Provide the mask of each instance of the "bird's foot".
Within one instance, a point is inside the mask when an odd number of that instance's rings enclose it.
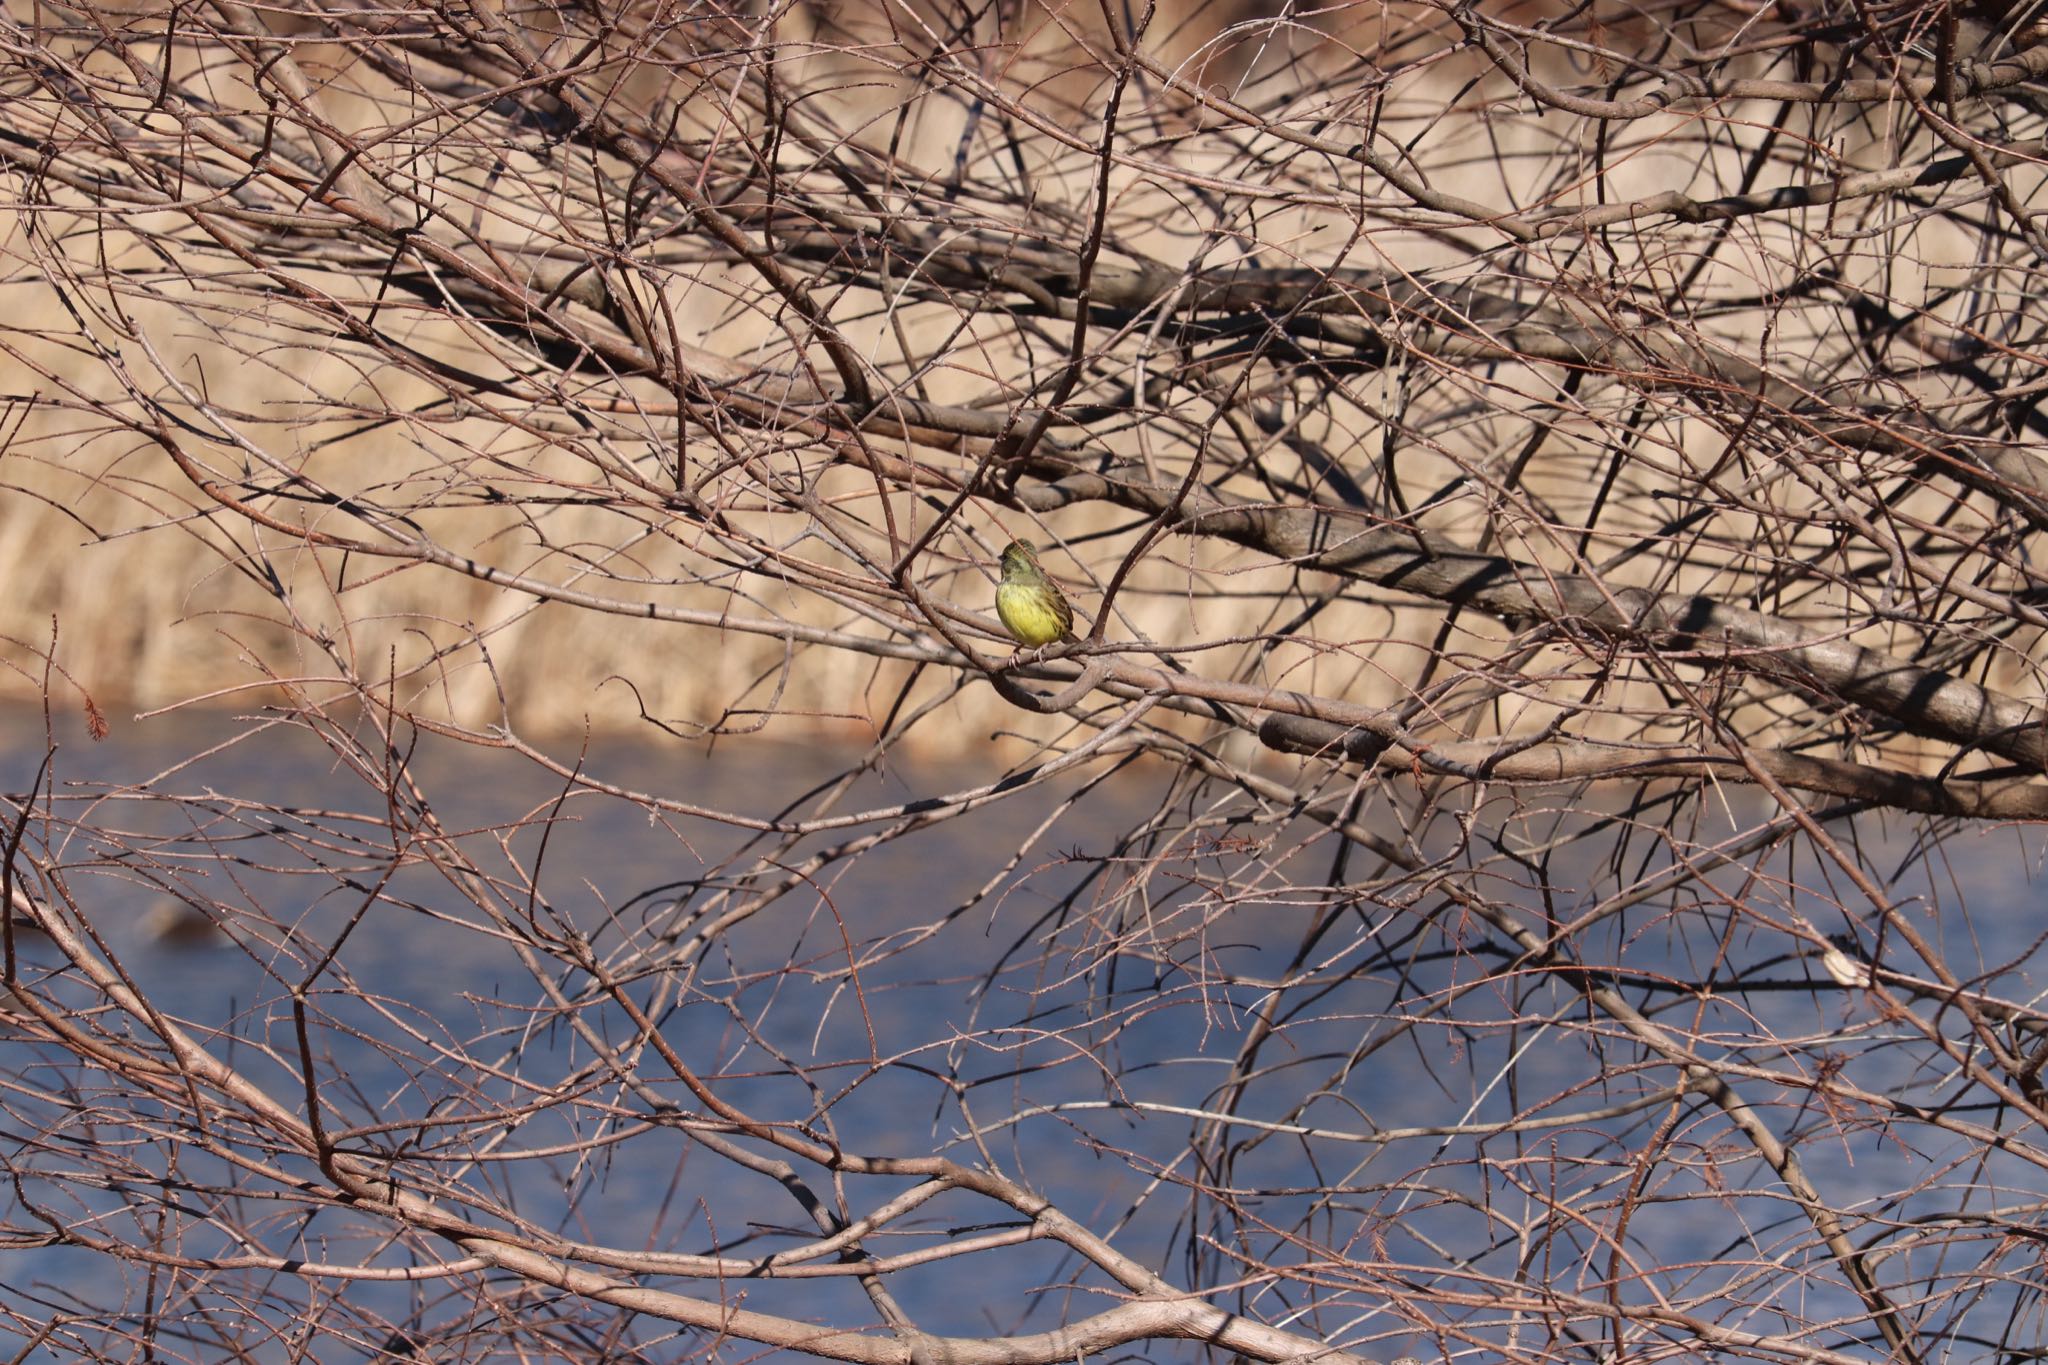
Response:
[[[1021,644],[1014,647],[1011,657],[1003,667],[1008,671],[1027,666],[1035,666],[1044,662],[1049,651],[1073,642],[1069,640],[1059,640],[1028,649]]]

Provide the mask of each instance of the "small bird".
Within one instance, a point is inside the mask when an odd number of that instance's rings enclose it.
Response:
[[[1072,610],[1062,593],[1041,567],[1032,543],[1021,539],[1010,542],[1002,552],[1003,578],[996,591],[996,610],[1005,628],[1024,648],[1041,649],[1057,642],[1072,641]]]

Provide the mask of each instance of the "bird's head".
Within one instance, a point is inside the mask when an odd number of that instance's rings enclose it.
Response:
[[[1034,545],[1028,540],[1018,539],[1009,543],[1002,552],[1002,567],[1005,575],[1017,575],[1030,573],[1039,567]]]

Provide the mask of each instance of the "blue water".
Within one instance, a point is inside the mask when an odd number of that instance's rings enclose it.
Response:
[[[581,795],[517,757],[424,739],[406,758],[440,821],[517,922],[578,931],[660,1016],[661,1036],[729,1102],[869,1154],[985,1159],[1180,1283],[1232,1280],[1231,1252],[1295,1262],[1322,1242],[1368,1266],[1384,1258],[1459,1276],[1532,1273],[1599,1300],[1613,1248],[1582,1234],[1531,1247],[1510,1232],[1549,1199],[1601,1210],[1640,1177],[1627,1255],[1672,1268],[1663,1284],[1748,1293],[1719,1262],[1761,1257],[1811,1234],[1785,1205],[1730,1197],[1771,1180],[1711,1106],[1681,1104],[1672,1159],[1638,1172],[1634,1159],[1667,1107],[1489,1142],[1489,1165],[1439,1164],[1439,1136],[1373,1144],[1233,1129],[1227,1170],[1200,1165],[1189,1148],[1198,1119],[1136,1106],[1214,1107],[1248,1029],[1319,907],[1295,898],[1286,876],[1327,877],[1329,845],[1308,845],[1228,908],[1199,893],[1227,876],[1247,886],[1249,851],[1227,823],[1153,861],[1118,838],[1158,805],[1170,774],[1133,765],[1091,790],[984,895],[989,875],[1084,778],[1073,776],[831,866],[682,965],[674,945],[730,905],[720,895],[763,847],[747,831]],[[54,807],[68,821],[124,831],[119,841],[32,825],[30,846],[59,862],[86,918],[151,999],[296,1111],[304,1110],[289,992],[308,991],[332,1124],[414,1124],[363,1134],[359,1149],[442,1152],[450,1180],[486,1190],[536,1228],[622,1248],[751,1254],[809,1239],[804,1211],[766,1176],[738,1170],[668,1129],[560,1156],[502,1157],[623,1131],[646,1107],[607,1078],[561,1020],[532,1011],[533,979],[442,868],[391,868],[380,798],[308,734],[281,731],[166,773],[249,723],[190,715],[123,726],[95,745],[62,717]],[[1351,1133],[1594,1109],[1670,1083],[1668,1066],[1592,1084],[1585,1005],[1557,983],[1487,984],[1459,998],[1455,1028],[1430,1018],[1433,1002],[1501,965],[1453,950],[1486,939],[1428,897],[1432,925],[1364,896],[1356,918],[1413,947],[1281,1018],[1237,1113]],[[283,1360],[302,1315],[351,1322],[365,1358],[398,1326],[472,1357],[498,1348],[501,1318],[577,1317],[579,1307],[504,1281],[340,1282],[256,1273],[239,1350]],[[1104,1279],[1042,1241],[901,1272],[889,1287],[921,1327],[944,1335],[1039,1330],[1110,1304]],[[2024,995],[2039,970],[2022,892],[2034,855],[2010,830],[1960,840],[1958,864],[1911,865],[1896,886],[1966,971],[2011,962],[1997,988]],[[859,750],[747,740],[710,750],[677,742],[590,744],[584,770],[630,790],[768,816],[843,768]],[[1858,995],[1799,991],[1669,1005],[1685,1029],[1807,1037],[1867,1085],[1941,1102],[1945,1083],[1906,1023],[1875,1018]],[[195,1359],[219,1358],[233,1313],[217,1298],[186,1305],[165,1278],[68,1248],[0,1249],[0,1308],[120,1310],[131,1329],[152,1293],[165,1330]],[[1775,959],[1785,945],[1706,902],[1682,911],[1654,903],[1588,934],[1585,957],[1696,978],[1752,961],[1758,976],[1800,982],[1811,969]],[[1758,1085],[1749,1092],[1837,1203],[1855,1205],[1923,1181],[1949,1153]],[[306,1260],[390,1266],[455,1255],[445,1243],[390,1244],[376,1218],[264,1208],[258,1181],[239,1214]],[[1320,1272],[1326,1310],[1292,1324],[1375,1355],[1437,1348],[1386,1311],[1383,1287],[1355,1265]],[[874,1309],[851,1279],[728,1283],[727,1301],[825,1324],[873,1323]],[[838,804],[845,812],[977,787],[1004,774],[993,748],[984,763],[887,764]],[[513,1127],[492,1165],[471,1167],[463,1120],[576,1073],[590,1078],[578,1105]],[[1018,1221],[998,1205],[954,1192],[869,1246],[882,1256]],[[277,926],[237,919],[231,937],[157,943],[145,921],[177,889],[269,912]],[[122,1126],[16,1090],[0,1142],[52,1124],[70,1141],[126,1140]],[[1567,920],[1637,866],[1554,866],[1525,904]],[[1824,1275],[1744,1318],[1750,1331],[1783,1330],[1777,1315],[1853,1315],[1855,1303]],[[43,754],[40,716],[0,713],[6,790],[23,791]],[[1987,1204],[2039,1193],[2032,1168],[1994,1156],[1968,1174]],[[620,1328],[656,1358],[677,1359],[708,1344],[643,1317]],[[1285,1321],[1300,1289],[1252,1279],[1224,1305]],[[1264,1224],[1225,1224],[1183,1181],[1238,1187]],[[28,1198],[84,1214],[122,1205],[52,1179],[23,1186]],[[1874,1210],[1896,1219],[1957,1206],[1960,1176]],[[913,1183],[899,1176],[846,1181],[855,1214]],[[1897,866],[1905,832],[1868,825],[1872,866]],[[702,1107],[649,1055],[637,1072],[686,1110]],[[489,1061],[491,1080],[433,1058],[439,1046]],[[1775,895],[1731,870],[1713,879],[1731,898]],[[632,1037],[623,1012],[589,1010],[612,1044]],[[1212,1249],[1197,1266],[1184,1257],[1191,1209]],[[54,1083],[17,1042],[4,1072]],[[793,857],[873,832],[864,826],[812,836]],[[22,940],[27,977],[56,965],[49,946]],[[195,1222],[187,1254],[237,1250]],[[179,1173],[202,1185],[223,1172],[190,1152]],[[1808,894],[1798,904],[1829,933],[1842,917]],[[1307,956],[1339,970],[1345,929]],[[588,978],[558,967],[550,979],[581,1000]],[[138,1148],[136,1171],[164,1175],[159,1154]],[[84,1010],[90,996],[61,979],[50,988]],[[73,1168],[50,1157],[20,1159],[56,1177]],[[828,1176],[801,1168],[821,1198],[837,1198]],[[235,795],[301,814],[236,810]],[[643,1280],[703,1297],[705,1284]]]

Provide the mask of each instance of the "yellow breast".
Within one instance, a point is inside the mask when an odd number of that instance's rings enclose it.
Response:
[[[996,594],[997,612],[1006,629],[1023,645],[1034,648],[1057,642],[1071,628],[1071,615],[1055,591],[1034,585],[1005,582],[998,586]]]

